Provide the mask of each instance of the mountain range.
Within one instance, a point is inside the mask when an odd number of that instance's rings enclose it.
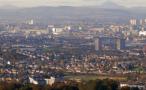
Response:
[[[123,6],[116,4],[112,2],[106,2],[99,6],[83,6],[79,7],[67,6],[57,6],[59,7],[44,6],[28,8],[19,8],[11,6],[7,7],[3,6],[4,7],[0,7],[0,22],[4,21],[5,22],[22,22],[30,19],[34,19],[36,22],[49,23],[74,23],[82,21],[83,22],[102,22],[100,23],[107,22],[120,22],[118,23],[125,22],[131,18],[146,18],[146,11],[145,13],[146,8],[144,7],[139,7],[127,8]]]

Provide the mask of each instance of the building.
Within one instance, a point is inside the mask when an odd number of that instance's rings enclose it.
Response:
[[[135,19],[130,19],[130,25],[137,25],[137,20]]]
[[[95,38],[94,42],[95,40],[95,49],[96,51],[101,50],[120,50],[125,48],[125,39],[114,37],[99,37]]]
[[[146,36],[146,31],[140,31],[139,34],[139,36]]]
[[[96,51],[99,50],[99,43],[100,43],[98,38],[96,39],[95,40],[95,49]]]
[[[139,31],[139,36],[146,36],[146,31],[144,29],[143,27],[141,31]]]
[[[54,84],[56,79],[54,77],[50,77],[50,79],[46,79],[41,77],[29,77],[29,82],[33,84],[38,85],[38,84],[41,85],[53,85]]]
[[[136,85],[124,84],[120,84],[120,88],[125,87],[129,87],[131,89],[129,90],[134,90],[131,88],[138,88],[138,90],[145,90],[145,86],[143,85],[138,85],[134,84]]]
[[[143,51],[146,56],[146,45],[144,45],[143,50]]]
[[[53,33],[52,29],[54,28],[54,25],[48,25],[47,30],[48,30],[48,34],[49,38],[53,38]]]
[[[32,19],[28,21],[27,24],[32,25],[34,24],[34,20]]]
[[[146,24],[146,19],[141,19],[140,21],[140,25],[142,25]]]

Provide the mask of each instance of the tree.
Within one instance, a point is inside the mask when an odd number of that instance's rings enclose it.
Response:
[[[130,87],[126,86],[124,87],[122,87],[121,90],[130,90]]]
[[[61,90],[79,90],[78,87],[74,86],[66,86]]]
[[[138,87],[135,87],[131,88],[131,90],[139,90],[139,88]]]
[[[97,82],[96,89],[94,90],[111,90],[111,87],[109,83],[108,79],[103,79],[105,80],[101,80]]]
[[[28,84],[28,85],[23,86],[18,90],[33,90],[31,86]]]

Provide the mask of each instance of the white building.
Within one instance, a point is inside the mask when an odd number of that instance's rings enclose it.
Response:
[[[135,19],[131,19],[130,22],[131,25],[136,25],[137,24],[137,20]]]
[[[54,35],[58,35],[62,33],[64,30],[64,28],[52,28],[52,32]]]
[[[145,90],[145,86],[143,85],[134,85],[124,84],[120,84],[120,88],[125,87],[136,88],[136,87],[140,90]]]
[[[30,84],[31,83],[37,85],[38,83],[39,82],[33,79],[34,78],[29,77]]]
[[[139,34],[139,36],[146,36],[146,31],[140,31]]]
[[[51,85],[54,84],[56,79],[54,77],[50,77],[50,79],[45,79],[47,85]]]
[[[45,84],[48,85],[53,85],[55,82],[57,80],[53,77],[51,77],[48,79],[39,80],[39,78],[37,79],[35,79],[31,77],[29,77],[29,82],[36,85],[40,84],[42,81],[45,81]]]
[[[32,19],[29,21],[28,22],[29,25],[33,25],[34,23],[33,19]]]
[[[141,31],[139,31],[139,36],[146,36],[146,31],[144,29],[143,27]]]

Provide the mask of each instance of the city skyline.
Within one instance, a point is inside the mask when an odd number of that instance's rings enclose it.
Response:
[[[0,2],[0,6],[4,6],[11,7],[9,6],[24,7],[30,7],[45,6],[96,6],[101,5],[105,2],[113,2],[119,5],[121,5],[127,7],[146,7],[146,1],[144,0],[0,0],[1,4]]]

